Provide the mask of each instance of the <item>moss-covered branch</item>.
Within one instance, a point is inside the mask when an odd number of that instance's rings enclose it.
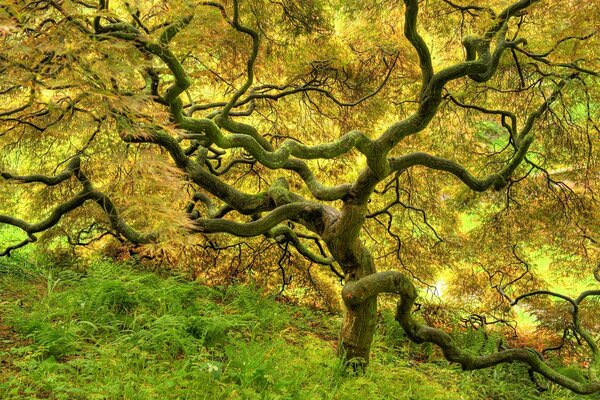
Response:
[[[262,235],[268,232],[282,222],[289,220],[297,220],[313,221],[319,218],[322,212],[322,206],[309,202],[298,202],[296,203],[286,204],[278,207],[264,216],[252,222],[242,223],[230,220],[222,219],[199,219],[195,221],[195,231],[202,233],[228,233],[240,237],[252,237]]]
[[[359,131],[350,131],[337,140],[327,143],[311,146],[304,145],[297,141],[289,139],[283,142],[276,150],[270,151],[263,146],[254,138],[250,135],[244,134],[224,134],[216,122],[206,118],[191,118],[182,116],[179,122],[182,129],[206,135],[210,140],[223,149],[242,148],[249,152],[257,161],[271,169],[281,169],[291,157],[303,159],[333,159],[356,148],[368,157],[374,158],[374,151],[371,140],[363,133]]]
[[[413,46],[417,52],[419,58],[422,76],[422,90],[425,90],[429,83],[434,73],[432,63],[430,51],[424,40],[417,31],[417,21],[419,2],[418,0],[405,0],[406,10],[405,14],[404,31],[405,36]]]
[[[484,82],[490,79],[496,71],[501,57],[506,50],[524,43],[524,39],[506,40],[505,37],[507,24],[509,19],[515,16],[539,0],[529,0],[515,2],[499,14],[490,28],[480,37],[470,36],[465,38],[464,43],[468,58],[463,62],[445,68],[434,74],[430,67],[427,47],[417,34],[415,28],[417,8],[417,1],[405,1],[408,26],[407,36],[418,52],[423,74],[423,83],[428,82],[421,92],[420,97],[420,104],[417,112],[408,118],[392,125],[375,141],[382,154],[386,154],[404,138],[421,131],[427,126],[436,114],[442,99],[442,91],[447,83],[467,76],[479,82]],[[496,46],[493,52],[490,48],[491,41],[496,36]]]
[[[278,225],[267,232],[267,236],[277,239],[281,237],[287,242],[292,244],[297,251],[309,260],[315,263],[330,266],[336,261],[331,257],[326,257],[320,254],[317,254],[310,250],[307,246],[302,243],[293,229],[286,225]]]
[[[446,360],[461,364],[463,370],[473,370],[486,368],[503,363],[521,362],[527,364],[534,371],[551,381],[580,394],[592,394],[600,391],[600,381],[580,382],[558,372],[542,360],[536,351],[524,348],[512,348],[481,356],[475,356],[458,346],[451,336],[441,330],[417,322],[413,316],[413,308],[417,295],[417,291],[410,279],[403,274],[395,271],[387,271],[370,275],[354,282],[348,283],[343,290],[343,300],[351,307],[357,307],[363,302],[382,293],[393,293],[401,295],[397,305],[396,318],[410,339],[417,343],[432,343],[440,347]]]
[[[418,165],[424,166],[432,169],[444,171],[451,173],[472,189],[479,192],[484,191],[492,187],[497,190],[501,189],[507,185],[511,176],[519,165],[524,161],[528,151],[535,137],[533,130],[534,122],[541,117],[557,99],[564,88],[570,80],[578,75],[573,74],[559,82],[556,88],[546,100],[534,111],[529,115],[521,131],[513,136],[515,151],[513,155],[502,169],[483,178],[477,178],[470,173],[465,167],[454,161],[447,159],[420,152],[411,153],[403,156],[389,159],[390,171],[400,171]],[[493,112],[488,110],[483,110],[487,112]],[[517,125],[514,122],[512,126]]]

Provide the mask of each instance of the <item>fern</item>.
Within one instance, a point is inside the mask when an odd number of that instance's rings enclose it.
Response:
[[[200,316],[192,316],[187,319],[186,326],[186,331],[195,338],[201,340],[205,347],[213,347],[217,344],[224,341],[226,332],[234,326],[229,319],[218,318],[212,318]]]
[[[147,329],[140,330],[133,335],[132,341],[142,349],[171,357],[175,357],[181,354],[192,354],[197,352],[200,347],[200,342],[196,341],[193,336],[184,329],[186,321],[184,317],[172,315],[163,315],[149,324]]]

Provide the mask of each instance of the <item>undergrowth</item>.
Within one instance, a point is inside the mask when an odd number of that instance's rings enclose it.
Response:
[[[340,365],[335,356],[336,335],[340,317],[279,303],[252,287],[209,288],[176,276],[163,277],[101,259],[81,268],[71,263],[57,265],[30,255],[0,260],[0,336],[0,399],[50,398],[55,399],[401,399],[577,399],[570,393],[553,387],[541,395],[528,380],[526,368],[516,365],[500,366],[486,371],[462,372],[441,359],[434,348],[409,343],[389,312],[382,313],[371,365],[366,375],[354,376]]]

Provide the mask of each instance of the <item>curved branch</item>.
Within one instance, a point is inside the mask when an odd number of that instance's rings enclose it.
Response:
[[[298,174],[305,183],[311,193],[316,199],[324,201],[333,201],[342,199],[347,195],[351,188],[351,185],[347,184],[342,184],[334,186],[326,186],[320,183],[305,162],[297,159],[288,159],[285,163],[282,168],[288,170],[293,171]]]
[[[525,10],[534,4],[539,2],[542,0],[519,0],[505,8],[496,18],[495,23],[485,34],[483,37],[489,40],[504,27],[508,20],[513,17],[520,15]]]
[[[1,254],[4,255],[9,255],[11,250],[23,246],[36,240],[34,234],[47,230],[59,223],[64,215],[84,205],[85,201],[92,200],[98,204],[107,215],[113,229],[133,243],[138,244],[143,244],[155,241],[157,237],[156,234],[149,234],[145,235],[138,232],[126,223],[120,216],[116,208],[110,199],[101,192],[86,187],[72,198],[58,205],[47,218],[37,223],[30,223],[24,220],[11,216],[0,214],[0,224],[5,224],[14,226],[19,228],[28,234],[29,238],[18,245],[10,247]]]
[[[424,91],[429,83],[434,74],[433,69],[430,51],[424,40],[416,30],[419,2],[418,0],[404,0],[406,6],[404,32],[405,36],[413,46],[417,52],[419,58],[422,75],[422,91]]]
[[[332,158],[350,151],[355,147],[372,155],[373,150],[370,139],[360,131],[351,131],[336,141],[314,146],[308,146],[294,140],[288,139],[276,150],[269,150],[260,142],[256,140],[257,135],[264,140],[258,133],[250,135],[246,134],[223,134],[216,122],[206,118],[198,119],[184,116],[179,114],[179,126],[198,135],[198,138],[207,139],[224,149],[235,148],[243,148],[257,161],[271,169],[285,169],[296,172],[303,180],[315,198],[319,200],[330,201],[342,199],[350,191],[350,185],[345,184],[334,186],[324,186],[319,182],[304,161],[290,157],[292,156],[307,159]],[[186,158],[180,155],[186,153],[177,149],[177,158]],[[186,139],[195,139],[194,134],[187,134]],[[180,147],[176,142],[169,145],[174,148]],[[268,148],[273,149],[270,143]]]
[[[582,326],[579,314],[579,304],[588,297],[593,296],[600,296],[600,290],[590,290],[582,292],[575,300],[567,296],[558,293],[543,290],[527,293],[517,297],[510,305],[516,305],[519,300],[536,295],[547,295],[554,296],[569,302],[572,306],[571,313],[573,321],[573,330],[577,333],[585,340],[593,355],[593,360],[590,366],[592,372],[595,373],[595,368],[600,367],[600,350],[595,339],[589,331]]]
[[[283,237],[285,241],[293,245],[299,253],[314,263],[324,265],[331,266],[335,260],[331,257],[325,257],[312,251],[300,241],[296,233],[293,229],[285,225],[279,225],[267,232],[267,236],[274,238]],[[341,277],[339,273],[334,270],[338,275],[338,277]]]
[[[203,5],[213,7],[219,10],[224,20],[225,20],[229,23],[230,23],[229,18],[225,9],[224,5],[218,2],[214,1],[203,1],[199,3],[199,5]]]
[[[10,116],[11,115],[17,113],[26,109],[32,105],[33,103],[33,90],[32,93],[28,102],[23,105],[13,109],[0,111],[0,117]]]
[[[19,218],[13,217],[8,215],[0,214],[0,224],[5,224],[15,226],[28,234],[30,241],[29,239],[16,246],[21,247],[28,243],[32,242],[36,240],[34,234],[48,229],[56,225],[65,214],[83,205],[88,200],[91,198],[89,190],[83,188],[75,197],[60,204],[55,208],[52,211],[48,217],[41,221],[36,223],[30,223]],[[10,250],[14,250],[15,245],[13,248],[5,251],[6,255],[10,255]]]
[[[233,0],[233,18],[231,24],[236,30],[250,36],[252,40],[252,48],[250,56],[247,62],[247,78],[245,83],[237,90],[229,101],[224,107],[221,112],[221,116],[226,120],[230,111],[242,95],[247,92],[254,80],[254,66],[259,50],[259,34],[254,30],[241,24],[239,20],[239,0]]]
[[[250,90],[250,94],[237,102],[232,108],[236,108],[260,99],[273,100],[278,100],[284,97],[300,93],[315,92],[322,94],[328,98],[335,104],[341,107],[353,107],[375,96],[384,88],[390,77],[398,60],[400,53],[396,53],[391,66],[389,66],[387,74],[383,80],[375,90],[354,101],[340,100],[330,91],[317,86],[311,86],[312,82],[299,86],[288,84],[278,86],[266,84],[255,87]],[[226,106],[227,102],[213,102],[215,103],[193,105],[189,104],[184,107],[188,116],[192,116],[194,112]],[[220,112],[214,112],[205,117],[212,118]],[[272,90],[280,91],[276,93],[267,93]]]
[[[139,232],[125,222],[120,215],[117,209],[109,198],[101,192],[96,190],[94,190],[89,193],[89,198],[98,204],[100,207],[106,214],[113,229],[132,243],[137,244],[146,244],[155,242],[158,238],[158,233],[152,233],[144,234]]]
[[[523,38],[512,41],[507,41],[504,36],[508,20],[540,0],[522,0],[512,4],[499,14],[494,23],[481,37],[466,37],[463,43],[467,51],[467,59],[463,62],[446,68],[429,77],[428,63],[425,50],[416,40],[416,45],[421,53],[421,61],[425,68],[423,72],[424,78],[428,78],[428,84],[421,93],[419,108],[416,113],[404,120],[392,125],[376,139],[376,144],[380,149],[380,153],[385,155],[404,138],[421,131],[426,127],[436,114],[438,107],[442,100],[442,90],[448,82],[465,77],[470,77],[478,82],[488,81],[496,71],[501,57],[505,50],[516,47],[524,42]],[[416,1],[406,0],[407,13],[416,11]],[[498,34],[496,47],[493,53],[490,52],[491,40]]]
[[[15,181],[15,183],[42,183],[48,186],[54,186],[70,178],[80,167],[80,156],[74,156],[71,160],[64,171],[59,174],[54,176],[50,176],[39,174],[30,175],[24,176],[16,175],[6,172],[0,173],[0,176],[7,180]]]
[[[532,131],[535,121],[543,115],[548,110],[550,106],[558,97],[563,89],[569,81],[577,76],[577,74],[572,74],[558,82],[557,87],[545,101],[533,112],[528,117],[523,127],[519,133],[513,137],[515,144],[515,152],[503,169],[484,178],[479,179],[470,174],[464,167],[454,161],[420,152],[411,153],[400,157],[389,159],[390,171],[399,171],[417,165],[421,165],[433,169],[449,172],[457,177],[473,190],[478,191],[484,191],[491,187],[498,191],[508,185],[508,181],[515,170],[523,161],[534,139],[534,135]]]
[[[325,143],[313,146],[307,146],[295,140],[287,139],[277,150],[269,151],[252,136],[245,134],[224,134],[215,121],[205,118],[198,119],[186,117],[182,117],[180,121],[180,127],[193,132],[206,135],[210,140],[223,149],[238,148],[243,148],[251,154],[257,161],[271,169],[282,168],[291,156],[303,159],[335,158],[356,148],[362,153],[371,158],[375,155],[371,140],[363,133],[359,131],[350,131],[337,140],[329,143]]]
[[[28,234],[28,237],[19,243],[14,245],[8,246],[5,250],[1,251],[0,252],[0,257],[9,256],[11,255],[11,252],[25,246],[30,243],[37,241],[37,237],[36,236],[32,234]]]
[[[249,194],[241,191],[229,185],[214,175],[210,171],[198,167],[189,171],[190,180],[206,191],[220,199],[242,214],[248,215],[273,209],[274,205],[267,192],[262,192],[255,194]]]
[[[466,104],[459,101],[455,97],[448,93],[445,97],[449,99],[453,103],[458,106],[462,108],[475,110],[482,113],[492,115],[499,115],[501,118],[502,126],[509,132],[511,139],[515,137],[517,130],[517,119],[515,114],[511,112],[505,110],[495,109],[490,109],[480,106],[470,104]],[[510,125],[504,121],[508,118],[511,122]]]
[[[362,303],[371,297],[376,296],[382,293],[393,293],[405,296],[416,298],[417,294],[416,289],[410,280],[404,275],[396,271],[385,271],[369,275],[362,278],[357,281],[350,282],[345,285],[342,291],[342,297],[345,303],[351,306],[356,306]]]
[[[492,174],[484,178],[475,178],[466,168],[454,161],[421,152],[415,152],[399,157],[389,159],[391,171],[400,171],[418,165],[424,166],[432,169],[439,170],[451,173],[458,178],[470,188],[475,191],[482,192],[493,186],[497,191],[507,184],[504,177],[505,173],[501,172]]]
[[[117,114],[116,118],[120,136],[123,141],[127,143],[147,143],[156,144],[168,151],[176,165],[181,169],[185,169],[188,165],[189,159],[185,152],[174,137],[163,131],[155,129],[142,135],[131,133],[132,129],[131,123],[127,117]]]
[[[580,73],[596,77],[600,76],[600,73],[597,71],[582,67],[578,65],[579,60],[572,62],[567,63],[561,62],[554,62],[550,60],[545,57],[535,54],[531,53],[525,49],[519,48],[515,48],[515,50],[533,60],[544,64],[548,66],[553,67],[563,68],[576,71]]]
[[[578,304],[576,301],[569,297],[555,292],[544,290],[540,290],[521,295],[517,297],[511,302],[511,306],[517,305],[520,300],[530,297],[538,295],[548,295],[560,298],[572,304],[573,308],[577,308]]]
[[[472,4],[462,6],[453,2],[449,0],[442,0],[451,7],[463,13],[468,13],[472,15],[476,13],[476,12],[480,12],[484,11],[488,13],[492,18],[496,18],[496,13],[492,9],[487,7],[479,6]]]
[[[288,220],[314,220],[320,217],[322,210],[322,206],[309,202],[299,202],[279,206],[265,216],[251,222],[245,223],[241,223],[230,220],[220,219],[199,219],[194,221],[195,225],[194,231],[202,233],[228,233],[240,237],[252,237],[264,234],[282,222]]]
[[[461,364],[463,370],[473,370],[486,368],[503,363],[520,362],[527,364],[533,371],[538,373],[547,379],[578,394],[590,394],[600,391],[600,381],[579,382],[554,370],[542,360],[536,351],[530,349],[520,348],[507,349],[481,356],[474,356],[459,347],[449,335],[441,330],[417,322],[412,315],[412,311],[417,295],[416,289],[408,277],[396,271],[388,271],[374,274],[364,277],[357,281],[347,284],[342,293],[344,301],[350,306],[355,307],[368,299],[381,293],[395,293],[401,295],[397,305],[396,318],[410,339],[417,343],[433,343],[440,347],[447,360]]]
[[[560,39],[556,42],[554,44],[550,49],[541,53],[537,53],[525,52],[530,56],[544,58],[548,56],[558,49],[561,44],[574,40],[579,41],[584,41],[591,38],[597,34],[597,32],[592,32],[588,34],[583,36],[567,36]]]
[[[0,252],[0,256],[10,256],[11,251],[22,247],[37,240],[35,234],[49,229],[58,224],[64,215],[82,206],[89,200],[96,202],[106,214],[114,230],[135,244],[142,244],[156,241],[157,235],[153,233],[149,234],[141,234],[126,223],[120,216],[117,209],[109,198],[101,192],[94,189],[92,184],[80,169],[80,156],[75,156],[69,163],[66,169],[61,173],[55,176],[35,175],[19,176],[3,173],[2,176],[7,179],[28,183],[33,182],[43,183],[49,186],[53,186],[65,181],[74,175],[83,184],[83,189],[72,198],[60,204],[54,208],[48,217],[37,223],[30,223],[22,219],[0,213],[0,224],[12,225],[27,233],[28,238],[17,244],[7,247],[4,251]]]
[[[188,15],[178,19],[176,22],[169,25],[164,29],[159,38],[159,43],[165,46],[167,46],[173,38],[191,22],[193,15]]]

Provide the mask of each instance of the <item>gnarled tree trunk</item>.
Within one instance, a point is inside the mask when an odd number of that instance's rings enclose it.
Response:
[[[346,202],[338,218],[334,220],[332,224],[326,227],[323,237],[331,253],[341,266],[345,275],[346,285],[353,283],[366,276],[376,273],[373,258],[370,252],[360,240],[360,232],[365,220],[366,210],[366,204]],[[377,296],[373,296],[360,304],[349,305],[344,301],[345,311],[340,336],[338,352],[342,359],[353,364],[355,369],[364,369],[369,362],[370,350],[376,325]]]
[[[377,300],[377,296],[373,296],[358,305],[349,305],[344,301],[345,311],[340,334],[339,353],[346,361],[352,361],[357,368],[365,368],[369,361],[370,350],[376,326]],[[358,244],[358,251],[359,263],[355,265],[355,269],[348,275],[346,285],[350,284],[366,276],[376,272],[370,252],[362,244]]]

